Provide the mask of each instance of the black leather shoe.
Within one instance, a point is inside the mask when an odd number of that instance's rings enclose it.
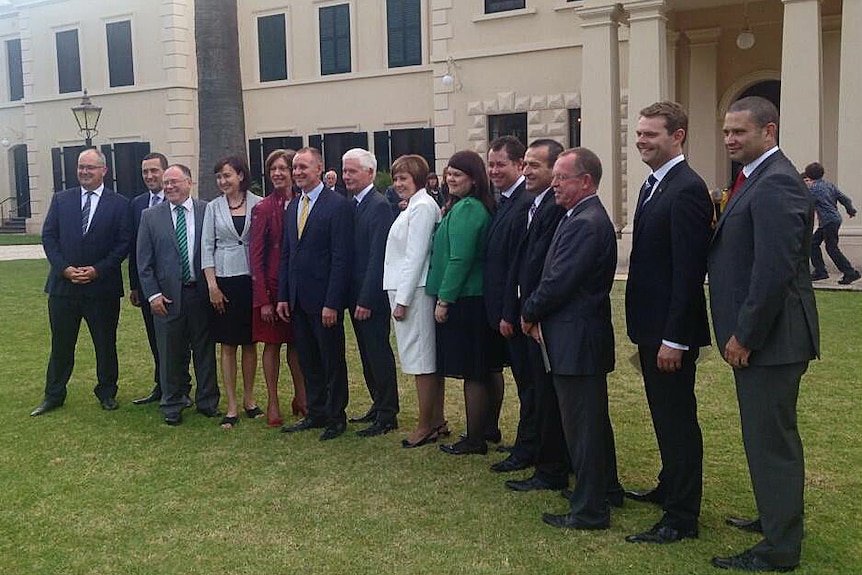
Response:
[[[711,561],[712,565],[721,569],[730,569],[751,572],[789,572],[795,569],[798,565],[788,566],[780,566],[774,565],[760,558],[749,549],[737,555],[725,557],[714,557]]]
[[[521,470],[529,468],[532,464],[530,461],[521,458],[514,455],[509,455],[507,458],[490,466],[491,471],[498,472],[509,472]]]
[[[62,405],[45,400],[38,406],[30,412],[30,416],[34,417],[42,415],[59,407]]]
[[[154,393],[150,393],[149,395],[132,400],[132,405],[144,405],[152,403],[156,403],[160,401],[161,396]]]
[[[725,521],[726,524],[747,532],[756,533],[763,533],[761,522],[759,518],[752,519],[737,517],[728,517]]]
[[[634,501],[650,503],[661,506],[663,506],[664,498],[656,488],[651,490],[644,490],[640,491],[636,490],[626,490],[624,493],[625,497],[634,500]]]
[[[212,408],[208,409],[197,409],[198,413],[206,417],[211,418],[220,417],[223,413],[217,408]]]
[[[510,489],[515,491],[524,492],[539,490],[562,490],[566,488],[566,484],[553,484],[535,476],[531,476],[530,478],[522,480],[509,480],[505,481],[505,486]]]
[[[859,280],[862,275],[859,271],[853,269],[853,272],[848,274],[844,274],[842,278],[838,282],[839,284],[844,285],[848,285],[852,283],[857,280]]]
[[[286,425],[281,428],[281,431],[285,433],[290,433],[308,430],[309,429],[321,429],[327,427],[322,423],[317,421],[309,417],[307,417],[291,425]]]
[[[625,538],[626,542],[635,543],[668,544],[677,542],[687,538],[698,538],[698,529],[693,529],[685,530],[677,529],[669,525],[656,524],[649,530],[638,534],[630,535]]]
[[[376,417],[376,413],[370,409],[362,416],[347,419],[351,423],[371,423],[375,421]]]
[[[337,423],[326,427],[324,431],[319,438],[320,441],[325,441],[333,439],[338,437],[343,434],[346,430],[346,423]]]
[[[117,401],[112,397],[107,397],[100,400],[100,404],[102,409],[108,411],[112,411],[118,409],[119,405]]]
[[[560,515],[554,514],[546,513],[541,516],[543,522],[554,527],[560,528],[586,530],[601,530],[610,528],[608,522],[597,524],[587,523],[570,513]]]
[[[356,432],[356,435],[362,437],[371,437],[385,434],[398,428],[397,420],[393,419],[386,422],[376,421],[370,426]]]
[[[179,426],[182,422],[182,416],[180,412],[165,415],[164,420],[167,425],[172,426]]]
[[[448,454],[455,455],[463,455],[478,454],[483,455],[487,454],[488,448],[486,442],[476,443],[469,442],[468,440],[462,440],[455,443],[440,445],[440,450]]]

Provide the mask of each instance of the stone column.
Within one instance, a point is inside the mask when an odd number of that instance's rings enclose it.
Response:
[[[594,151],[602,161],[603,176],[599,191],[599,195],[617,229],[621,228],[624,222],[622,215],[622,176],[621,169],[619,43],[618,34],[619,20],[622,15],[620,8],[616,4],[607,6],[586,6],[577,10],[583,33],[581,100],[582,122],[581,133],[583,145]]]
[[[841,48],[837,161],[837,184],[844,193],[851,197],[857,209],[862,209],[862,160],[859,155],[862,147],[862,66],[860,59],[862,55],[862,2],[843,2],[842,15]],[[862,217],[858,216],[852,219],[845,218],[841,229],[842,235],[860,236],[854,239],[855,244],[862,245]],[[861,264],[862,248],[857,247],[858,257],[852,261]]]
[[[717,83],[717,49],[721,31],[720,27],[707,29],[685,31],[690,43],[690,53],[688,73],[689,79],[689,94],[688,98],[689,128],[687,142],[687,159],[693,169],[699,173],[711,189],[724,185],[723,176],[718,170],[719,163],[718,156],[720,137],[717,120],[718,108]]]
[[[781,0],[784,4],[784,15],[782,49],[780,143],[784,152],[800,170],[809,162],[818,161],[821,157],[822,127],[822,42],[820,0]],[[857,66],[859,65],[857,53],[855,57]]]

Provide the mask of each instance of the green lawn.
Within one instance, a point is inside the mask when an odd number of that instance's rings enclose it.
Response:
[[[151,368],[139,313],[124,302],[119,337],[121,372],[118,412],[104,413],[91,393],[95,364],[89,336],[82,334],[66,407],[36,419],[27,414],[41,399],[49,342],[43,281],[48,264],[42,261],[0,263],[0,309],[5,327],[0,365],[0,402],[5,408],[0,434],[0,575],[263,573],[366,574],[706,574],[719,572],[709,565],[709,557],[739,552],[757,539],[722,524],[727,514],[752,514],[754,506],[743,453],[731,373],[712,352],[700,365],[698,387],[705,444],[705,487],[700,539],[660,548],[627,544],[623,536],[649,527],[660,515],[654,507],[628,502],[613,514],[610,531],[589,533],[559,531],[541,524],[541,512],[564,512],[566,503],[556,493],[513,493],[501,485],[505,478],[486,469],[502,455],[460,458],[444,455],[435,446],[403,451],[399,442],[415,423],[415,396],[411,380],[401,376],[402,430],[382,438],[360,439],[351,434],[322,445],[314,433],[287,436],[265,426],[264,420],[244,421],[228,433],[212,421],[191,413],[177,429],[163,425],[155,406],[133,407],[130,400],[150,390]],[[813,363],[803,382],[799,413],[807,463],[807,531],[800,574],[853,574],[862,572],[862,516],[860,380],[862,294],[818,292],[824,360]],[[659,465],[641,382],[627,360],[634,350],[624,337],[622,283],[613,293],[618,336],[617,369],[611,376],[610,392],[621,479],[627,487],[651,486]],[[351,334],[347,334],[352,396],[350,414],[363,413],[369,404]],[[446,413],[455,434],[465,429],[460,384],[450,382]],[[509,385],[502,424],[505,438],[512,439],[517,421],[516,393]],[[266,401],[262,381],[256,389],[259,402]]]
[[[41,236],[38,234],[0,234],[0,246],[17,245],[37,245],[41,244]]]

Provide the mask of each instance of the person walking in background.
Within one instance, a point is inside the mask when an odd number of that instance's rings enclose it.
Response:
[[[243,407],[248,418],[263,417],[263,412],[254,400],[253,388],[257,365],[257,354],[252,335],[252,285],[248,246],[251,224],[250,212],[261,199],[250,191],[250,174],[246,161],[236,156],[231,156],[218,161],[213,170],[222,195],[207,204],[202,233],[202,250],[201,263],[208,287],[210,301],[216,313],[213,328],[214,339],[221,344],[221,371],[228,402],[227,412],[221,423],[227,430],[238,424],[238,407],[236,395],[237,365],[237,348],[242,347],[241,371],[243,382]]]

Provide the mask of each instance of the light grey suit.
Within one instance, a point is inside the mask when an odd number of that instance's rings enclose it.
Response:
[[[154,325],[161,364],[160,382],[162,390],[160,409],[166,415],[176,414],[185,406],[183,391],[187,381],[189,348],[192,353],[197,384],[195,399],[198,410],[204,412],[216,410],[220,399],[216,376],[215,345],[209,330],[211,311],[205,282],[201,267],[201,241],[206,202],[193,199],[195,227],[194,244],[189,246],[192,251],[192,270],[196,281],[184,286],[182,282],[182,268],[172,213],[173,204],[165,202],[143,211],[137,241],[137,262],[141,288],[146,299],[160,293],[173,303],[167,304],[167,316],[154,315]]]

